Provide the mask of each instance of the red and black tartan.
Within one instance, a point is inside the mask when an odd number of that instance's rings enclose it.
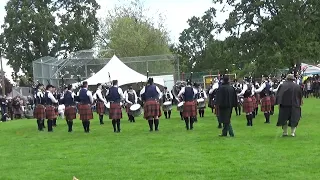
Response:
[[[271,110],[271,105],[272,107],[271,102],[271,100],[269,96],[267,96],[261,99],[261,111],[264,112],[270,112]]]
[[[147,121],[148,120],[150,119],[148,118],[161,117],[162,114],[161,113],[160,104],[155,100],[147,100],[144,104],[144,117]]]
[[[93,119],[93,113],[90,105],[88,104],[80,104],[78,105],[78,109],[80,116],[80,120],[89,120]]]
[[[122,119],[122,110],[120,104],[121,103],[110,103],[109,115],[109,119],[113,119],[114,120],[118,119]]]
[[[76,119],[76,108],[73,106],[69,106],[65,107],[65,114],[66,120],[71,120]]]
[[[275,95],[271,95],[270,98],[271,102],[271,106],[274,106],[275,105],[275,101],[276,101]]]
[[[254,99],[253,101],[252,97],[247,97],[249,98],[244,98],[243,105],[243,112],[247,114],[252,113],[254,110]]]
[[[256,101],[257,105],[260,104],[260,94],[255,94]]]
[[[104,114],[105,110],[105,106],[103,102],[99,101],[96,103],[96,110],[97,114],[102,115]]]
[[[258,106],[257,100],[255,96],[252,96],[251,98],[253,102],[253,107],[254,109],[259,107]]]
[[[56,118],[57,116],[55,109],[55,107],[51,105],[47,105],[46,108],[45,112],[46,116],[46,119],[52,120]]]
[[[45,113],[46,111],[45,106],[41,104],[39,104],[35,107],[34,114],[34,118],[39,119],[45,119],[46,117],[46,113]]]
[[[183,108],[183,116],[184,118],[195,117],[197,116],[197,108],[196,104],[198,104],[194,101],[188,101],[184,103]]]

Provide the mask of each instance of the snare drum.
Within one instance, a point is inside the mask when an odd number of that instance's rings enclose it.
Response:
[[[177,106],[177,110],[181,112],[183,112],[183,108],[184,102],[180,102]]]
[[[206,107],[205,102],[206,101],[202,98],[198,98],[200,99],[197,99],[197,105],[198,103],[197,108],[200,109],[204,109]]]
[[[137,117],[141,115],[142,113],[142,108],[140,104],[135,104],[130,107],[130,112],[133,117]]]
[[[168,111],[172,110],[172,105],[171,101],[167,101],[163,103],[163,111]]]
[[[105,114],[108,115],[109,115],[110,107],[110,103],[109,101],[106,105],[105,103]]]

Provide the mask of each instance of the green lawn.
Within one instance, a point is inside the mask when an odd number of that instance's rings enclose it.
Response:
[[[160,119],[160,132],[149,132],[147,122],[140,117],[134,125],[128,122],[126,116],[122,121],[122,130],[120,134],[113,133],[111,122],[105,118],[105,125],[100,126],[98,119],[91,121],[91,134],[85,134],[79,120],[76,121],[73,133],[68,133],[66,124],[64,120],[58,120],[58,124],[53,133],[43,132],[37,132],[36,120],[16,120],[0,124],[0,179],[8,180],[12,179],[41,180],[71,180],[74,175],[81,180],[132,179],[157,179],[161,180],[174,179],[194,179],[199,180],[204,179],[208,180],[215,179],[251,179],[255,180],[262,179],[320,179],[320,150],[319,146],[320,140],[319,136],[320,118],[320,100],[314,99],[305,99],[302,113],[303,117],[297,130],[296,138],[288,137],[282,139],[282,129],[275,127],[277,115],[271,117],[272,124],[264,124],[264,118],[261,111],[255,120],[253,127],[247,127],[244,114],[240,117],[233,116],[232,122],[236,138],[219,138],[220,131],[217,127],[216,119],[208,108],[204,118],[200,119],[193,131],[186,131],[184,124],[179,117],[179,113],[174,112],[171,120]]]

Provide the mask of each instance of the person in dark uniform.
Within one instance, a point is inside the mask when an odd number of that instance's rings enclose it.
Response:
[[[206,93],[202,87],[201,85],[197,85],[198,89],[197,87],[197,93],[196,98],[197,100],[202,99],[204,100],[204,107],[200,107],[200,104],[198,104],[198,110],[200,117],[204,117],[205,109],[205,102],[207,98],[207,94]]]
[[[248,126],[252,126],[253,124],[252,120],[253,122],[254,105],[254,99],[253,101],[252,97],[254,93],[253,94],[252,85],[248,82],[250,81],[249,78],[245,78],[244,81],[243,87],[242,91],[238,94],[238,96],[242,96],[244,97],[243,106],[243,112],[246,113],[247,125]]]
[[[126,111],[130,122],[135,122],[135,117],[131,114],[130,109],[130,108],[133,104],[137,104],[138,98],[136,93],[132,86],[131,85],[127,91],[125,91],[124,95],[126,102]]]
[[[173,96],[170,91],[168,91],[167,87],[164,87],[164,90],[162,94],[163,94],[163,103],[167,102],[171,102],[172,104]],[[171,114],[172,108],[171,106],[169,110],[167,107],[163,106],[163,111],[166,119],[170,119],[171,118]]]
[[[264,112],[265,120],[266,120],[265,123],[270,123],[270,114],[272,109],[271,108],[271,97],[270,99],[271,91],[271,86],[268,81],[264,78],[263,77],[261,87],[260,85],[259,89],[255,89],[255,92],[258,93],[261,100],[261,111]]]
[[[39,131],[43,131],[44,126],[45,112],[45,102],[43,90],[43,84],[38,84],[37,87],[37,91],[35,95],[35,104],[36,106],[34,112],[34,118],[38,119],[37,120],[38,129]]]
[[[286,80],[283,84],[281,84],[277,91],[276,98],[276,104],[279,105],[279,112],[277,126],[282,126],[283,132],[283,136],[288,136],[288,126],[292,127],[291,128],[291,136],[295,138],[296,129],[299,123],[301,116],[301,109],[303,93],[300,86],[299,85],[294,83],[295,78],[293,74],[288,74]]]
[[[55,108],[55,112],[56,116],[53,120],[53,127],[56,127],[57,125],[57,118],[59,114],[58,113],[58,109],[59,103],[58,103],[60,98],[58,95],[57,90],[55,86],[53,86],[52,89],[52,93],[55,99],[58,100],[58,102],[53,104]]]
[[[191,86],[192,84],[190,80],[188,78],[187,82],[187,86],[186,87],[182,87],[178,95],[178,97],[182,97],[184,101],[183,110],[183,117],[185,121],[187,131],[188,130],[193,130],[193,126],[195,118],[197,115],[196,101],[194,101],[195,97],[197,94],[197,90],[195,89]]]
[[[74,99],[75,95],[72,91],[72,86],[71,84],[66,88],[68,89],[64,94],[63,98],[63,102],[65,106],[65,117],[67,122],[68,128],[68,132],[72,132],[73,130],[73,120],[76,119],[76,110],[75,103]]]
[[[235,107],[236,115],[236,116],[240,116],[241,114],[241,109],[242,103],[241,98],[242,97],[238,96],[237,101],[237,107]],[[242,89],[242,85],[236,80],[238,79],[235,79],[234,82],[233,86],[237,94],[238,94],[240,93]]]
[[[85,80],[82,85],[82,87],[79,92],[79,102],[80,100],[78,107],[79,109],[80,119],[82,122],[82,123],[84,130],[85,133],[89,133],[90,131],[90,120],[93,119],[93,114],[91,106],[93,103],[93,101],[92,92],[88,90],[88,84]]]
[[[229,78],[226,74],[225,76],[224,74],[222,83],[217,90],[216,97],[216,105],[218,106],[219,110],[218,114],[220,122],[224,123],[223,124],[222,134],[220,136],[224,137],[227,136],[228,132],[231,137],[234,137],[234,134],[231,123],[231,117],[233,109],[233,108],[237,106],[237,95],[235,90],[229,83]]]
[[[120,119],[122,119],[122,110],[120,104],[120,103],[124,98],[123,92],[121,88],[118,87],[118,82],[117,80],[113,80],[113,86],[109,88],[109,89],[106,94],[107,99],[110,103],[109,118],[110,119],[112,119],[112,123],[114,131],[115,132],[120,133],[121,129],[120,128]]]
[[[103,125],[104,124],[103,119],[104,114],[105,110],[105,104],[107,104],[107,102],[103,96],[102,93],[102,84],[100,83],[97,84],[97,89],[95,93],[97,102],[96,103],[96,111],[99,116],[100,124],[101,125]]]
[[[145,88],[144,86],[140,92],[140,94],[142,98],[145,102],[144,103],[144,117],[147,121],[148,120],[150,131],[151,133],[153,130],[153,125],[154,123],[155,131],[158,131],[159,123],[159,118],[161,117],[161,113],[159,101],[161,99],[162,95],[161,91],[160,90],[153,82],[153,78],[149,78],[148,80],[148,84]]]
[[[52,93],[53,91],[53,86],[49,84],[50,85],[47,85],[45,94],[44,99],[45,97],[46,112],[45,110],[46,115],[48,132],[53,132],[53,121],[56,117],[57,116],[55,111],[55,107],[54,104],[58,103],[58,100],[54,97]]]
[[[211,106],[213,107],[215,115],[216,115],[218,123],[218,127],[219,129],[222,128],[222,124],[219,120],[218,111],[218,107],[216,105],[216,101],[215,101],[217,89],[219,88],[219,82],[216,78],[215,82],[209,91],[209,97],[211,94],[212,100],[212,104]]]

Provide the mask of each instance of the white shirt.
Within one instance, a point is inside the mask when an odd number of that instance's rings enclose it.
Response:
[[[209,91],[209,94],[212,94],[214,91],[215,90],[219,88],[219,84],[217,83],[215,83]]]
[[[53,103],[58,103],[58,100],[56,99],[55,98],[51,92],[49,91],[45,91],[48,92],[48,97],[52,102]]]
[[[178,97],[182,97],[182,96],[185,92],[185,87],[182,87],[178,95]],[[193,90],[195,96],[198,92],[194,87]],[[190,87],[192,86],[188,86],[186,87]]]
[[[125,99],[126,102],[130,104],[137,104],[137,100],[138,98],[135,90],[132,89],[131,91],[133,92],[135,98],[135,102],[133,102],[129,101],[128,97],[129,99],[128,91],[130,90],[125,91],[124,95]]]
[[[117,86],[113,86],[113,87],[117,87],[118,88],[118,92],[120,96],[121,101],[122,100],[126,98],[124,98],[124,94],[122,90],[122,89]],[[109,93],[109,90],[107,90],[106,95],[107,97]]]
[[[162,95],[162,93],[158,87],[156,85],[156,91],[157,91],[159,95],[158,99],[161,99]],[[144,86],[140,92],[140,96],[141,95],[145,93],[145,88]]]
[[[237,95],[239,96],[243,96],[245,92],[246,92],[248,88],[248,84],[243,84],[243,88],[242,91]]]
[[[168,91],[164,91],[163,94],[165,95],[169,94],[170,99],[173,99],[173,96],[171,92],[167,90]]]
[[[205,91],[203,90],[202,90],[204,97],[201,98],[207,99],[207,95]],[[201,93],[200,89],[199,92],[200,93]]]
[[[95,93],[96,99],[98,99],[105,103],[107,103],[107,101],[103,98],[102,94],[102,90],[98,88]]]
[[[266,83],[265,82],[262,84],[261,85],[258,89],[255,89],[256,94],[257,93],[261,93],[259,92],[263,91],[266,86]]]
[[[283,82],[282,80],[276,89],[273,89],[273,92],[277,92],[281,84],[283,84],[284,80]]]
[[[36,94],[37,97],[43,98],[44,96],[43,92],[42,91],[38,91]]]

